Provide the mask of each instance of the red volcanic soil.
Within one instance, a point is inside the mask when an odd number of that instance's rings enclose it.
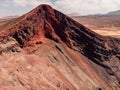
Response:
[[[16,90],[22,89],[23,90],[53,90],[112,90],[115,88],[120,89],[120,75],[119,71],[120,65],[119,61],[120,57],[120,46],[119,39],[108,37],[102,36],[92,31],[86,27],[80,24],[69,17],[54,9],[48,5],[41,5],[24,15],[16,19],[14,23],[4,29],[1,30],[0,35],[0,54],[1,54],[0,58],[1,74],[3,77],[0,78],[2,83],[0,87],[2,90],[6,89],[11,90],[15,89]]]

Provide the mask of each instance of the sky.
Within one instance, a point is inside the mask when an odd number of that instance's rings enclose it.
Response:
[[[41,4],[48,4],[52,6],[54,8],[66,14],[72,14],[70,13],[80,15],[97,14],[100,14],[98,13],[102,14],[106,13],[110,11],[120,10],[120,0],[0,0],[0,17],[8,16],[12,16],[19,15],[19,16],[28,12],[37,6]]]

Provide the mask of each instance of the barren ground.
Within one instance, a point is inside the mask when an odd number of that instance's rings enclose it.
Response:
[[[84,25],[97,33],[105,36],[120,37],[120,23],[119,25],[120,21],[120,19],[119,21],[120,16],[86,16],[84,17],[76,17],[72,18],[74,19],[80,23]]]

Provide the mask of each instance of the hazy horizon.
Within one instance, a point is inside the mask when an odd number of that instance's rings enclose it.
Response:
[[[69,0],[10,0],[12,1],[8,0],[0,0],[0,17],[13,16],[19,15],[20,16],[28,12],[37,6],[41,4],[48,4],[52,6],[54,8],[66,14],[70,14],[73,13],[79,15],[98,14],[104,14],[109,12],[112,11],[120,10],[120,1],[118,0],[110,0],[112,1],[108,0],[73,0],[75,1]]]

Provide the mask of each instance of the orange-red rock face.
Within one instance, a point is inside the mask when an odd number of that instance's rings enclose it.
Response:
[[[5,30],[0,31],[0,47],[1,45],[0,51],[1,55],[0,59],[2,62],[0,63],[2,69],[1,74],[6,74],[5,78],[1,78],[1,82],[5,81],[7,83],[1,85],[1,89],[7,88],[9,89],[13,88],[16,90],[20,90],[16,87],[18,87],[23,90],[30,90],[28,89],[35,90],[48,90],[48,88],[51,90],[102,90],[100,89],[111,90],[115,88],[119,89],[120,75],[119,71],[120,65],[119,61],[120,57],[119,46],[119,39],[112,38],[108,37],[104,37],[93,32],[89,29],[80,24],[58,11],[47,5],[41,5],[34,9],[30,12],[17,19],[18,21]],[[16,77],[11,76],[15,73]],[[26,69],[28,65],[29,70]],[[11,78],[9,84],[9,77]],[[8,68],[4,68],[5,65]],[[12,72],[11,74],[8,72]],[[13,83],[13,85],[10,84]]]

